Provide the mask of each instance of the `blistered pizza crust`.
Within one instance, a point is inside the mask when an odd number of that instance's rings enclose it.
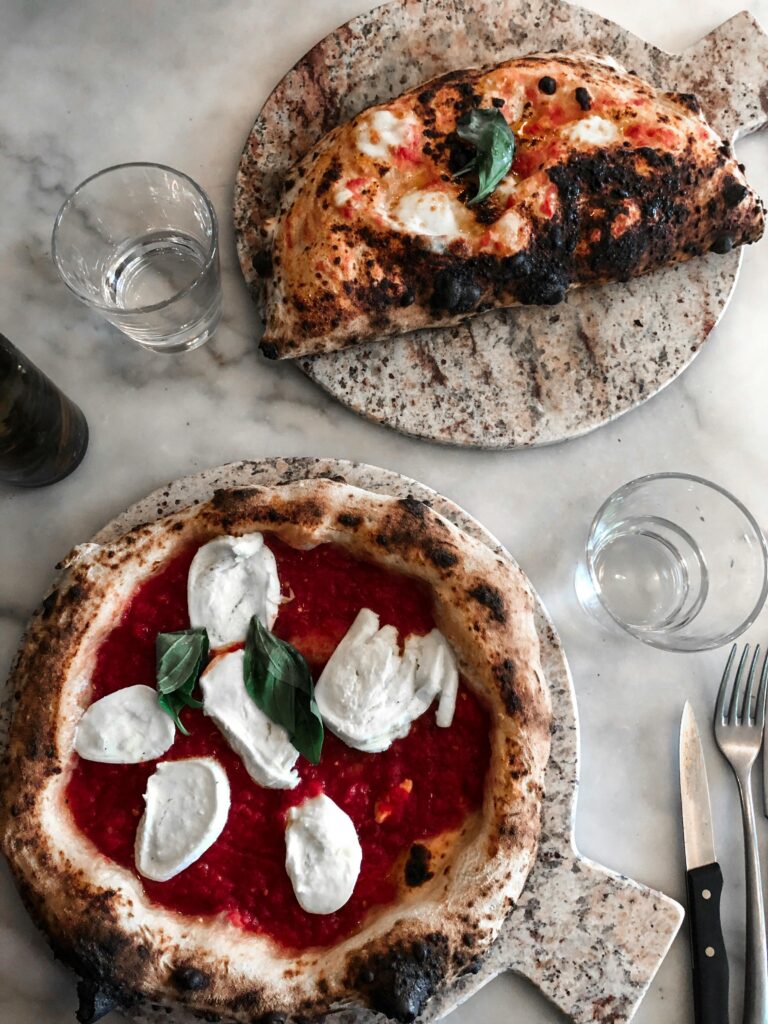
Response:
[[[133,530],[104,549],[90,545],[74,551],[57,586],[32,622],[10,686],[21,691],[0,781],[0,825],[3,847],[25,901],[58,953],[81,977],[81,1019],[95,1019],[99,1008],[113,1004],[132,1016],[179,1021],[251,1022],[272,1014],[311,1020],[342,1004],[408,1021],[421,1011],[435,991],[476,966],[521,890],[535,857],[549,739],[550,710],[533,619],[533,599],[521,573],[416,500],[384,497],[331,481],[302,481],[275,488],[254,487],[217,492],[213,500]],[[255,531],[269,531],[297,547],[332,541],[355,554],[427,581],[434,593],[436,623],[454,648],[464,679],[492,711],[491,759],[483,809],[432,861],[442,867],[427,882],[403,893],[400,903],[376,911],[357,934],[331,948],[287,955],[265,936],[244,932],[223,919],[190,919],[149,903],[135,875],[99,855],[74,825],[63,800],[72,765],[75,725],[89,701],[88,677],[97,649],[135,587],[190,541]]]

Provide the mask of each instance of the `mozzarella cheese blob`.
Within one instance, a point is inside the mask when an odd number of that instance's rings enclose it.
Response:
[[[155,759],[165,753],[175,741],[175,726],[171,717],[159,707],[156,689],[143,685],[135,685],[121,689],[94,702],[84,713],[78,724],[75,736],[74,747],[81,758],[91,761],[115,764],[135,764]]]
[[[371,113],[361,119],[356,130],[356,141],[358,149],[365,155],[378,160],[388,160],[391,150],[408,144],[415,122],[408,118],[399,118],[387,110],[379,110]]]
[[[401,655],[396,628],[390,625],[379,628],[379,616],[369,609],[362,609],[326,664],[315,688],[315,697],[323,720],[330,730],[349,746],[367,752],[384,751],[397,739],[407,735],[413,721],[426,711],[436,696],[440,695],[437,723],[446,728],[452,722],[458,686],[458,669],[452,650],[441,633],[435,629],[425,636],[408,635]]]
[[[230,788],[226,772],[212,757],[162,762],[148,780],[144,796],[145,810],[138,827],[135,848],[136,867],[143,876],[155,881],[167,881],[194,863],[213,845],[225,826],[230,808]]]
[[[244,651],[240,649],[214,658],[200,677],[200,685],[203,696],[203,713],[212,718],[233,750],[240,756],[248,773],[255,782],[267,788],[292,789],[299,783],[299,775],[293,768],[300,754],[292,744],[285,728],[271,721],[254,702],[245,687],[243,671]]]
[[[195,628],[206,627],[211,647],[215,648],[244,641],[250,620],[255,614],[266,628],[271,628],[277,616],[280,599],[280,586],[275,558],[259,532],[241,536],[221,536],[202,546],[193,557],[188,576],[188,607],[191,626]]]
[[[337,207],[342,207],[354,197],[354,193],[349,189],[345,187],[341,187],[334,192],[334,202]]]
[[[289,809],[286,818],[286,870],[291,880],[298,903],[306,912],[314,914],[330,914],[344,906],[352,895],[360,870],[362,859],[361,846],[352,820],[333,800],[322,794]]]
[[[456,236],[460,231],[459,218],[463,212],[461,205],[447,193],[437,190],[419,190],[406,193],[392,209],[389,216],[393,227],[397,230],[423,236]]]
[[[592,115],[580,120],[566,129],[564,134],[574,144],[605,146],[618,140],[619,132],[615,123],[597,115]]]

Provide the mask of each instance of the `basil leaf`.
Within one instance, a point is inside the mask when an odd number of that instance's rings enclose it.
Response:
[[[317,764],[320,759],[324,734],[323,724],[314,696],[314,684],[310,670],[304,658],[296,648],[275,636],[254,616],[251,620],[246,640],[244,660],[244,683],[249,694],[259,708],[273,721],[286,729],[293,744],[311,763]]]
[[[158,690],[158,702],[161,708],[172,717],[178,729],[185,735],[190,735],[181,722],[179,713],[184,707],[201,708],[203,703],[191,696],[207,660],[209,649],[208,633],[203,627],[178,632],[158,634],[156,640],[156,686]]]
[[[476,155],[467,165],[452,177],[456,178],[472,171],[476,172],[478,181],[478,193],[468,202],[470,206],[482,201],[491,194],[508,172],[514,159],[515,147],[515,136],[498,108],[480,109],[475,108],[462,115],[457,122],[456,133],[462,141],[469,143],[476,148]]]

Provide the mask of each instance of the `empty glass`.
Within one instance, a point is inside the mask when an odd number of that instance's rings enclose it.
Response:
[[[189,176],[165,166],[146,163],[129,163],[105,169],[84,181],[63,204],[55,221],[52,244],[53,257],[61,277],[76,296],[141,345],[157,352],[189,351],[203,344],[214,334],[222,313],[216,214],[209,197]]]
[[[577,568],[575,583],[578,598],[583,607],[605,625],[617,624],[631,635],[651,645],[668,650],[689,651],[714,648],[731,642],[753,622],[763,606],[768,590],[768,552],[761,529],[744,505],[718,485],[692,475],[666,473],[643,477],[621,487],[601,506],[590,528],[584,561]]]

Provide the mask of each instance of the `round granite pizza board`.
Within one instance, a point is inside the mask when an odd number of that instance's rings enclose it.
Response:
[[[412,436],[460,446],[503,449],[547,444],[582,435],[644,402],[672,381],[693,359],[723,313],[736,282],[742,253],[736,250],[725,257],[711,254],[627,283],[575,290],[557,307],[524,307],[487,313],[456,327],[433,329],[297,361],[306,374],[355,412]],[[561,0],[396,0],[348,22],[321,41],[292,68],[267,99],[246,142],[236,180],[234,214],[240,265],[257,303],[261,302],[260,282],[252,261],[259,249],[259,226],[275,212],[280,187],[290,166],[333,126],[434,76],[456,68],[487,65],[535,51],[580,49],[609,55],[658,87],[697,93],[709,121],[729,141],[768,124],[768,38],[749,13],[738,14],[681,55],[671,55],[653,47],[612,22]]]
[[[593,863],[576,850],[573,834],[578,776],[578,728],[572,679],[558,636],[538,596],[534,596],[544,672],[552,695],[553,713],[552,750],[546,773],[542,833],[537,861],[520,898],[478,973],[463,979],[431,1001],[423,1023],[443,1017],[490,980],[507,969],[521,973],[576,1022],[610,1021],[616,1024],[629,1021],[672,942],[683,917],[682,908],[670,898]],[[160,488],[108,524],[92,540],[105,545],[134,526],[207,500],[217,488],[280,484],[307,478],[334,478],[376,492],[426,501],[440,514],[487,545],[501,557],[513,562],[512,557],[486,529],[455,503],[410,478],[380,468],[338,460],[295,458],[241,462],[210,469]],[[355,1024],[379,1018],[371,1013],[346,1010],[330,1016],[334,1024]]]

